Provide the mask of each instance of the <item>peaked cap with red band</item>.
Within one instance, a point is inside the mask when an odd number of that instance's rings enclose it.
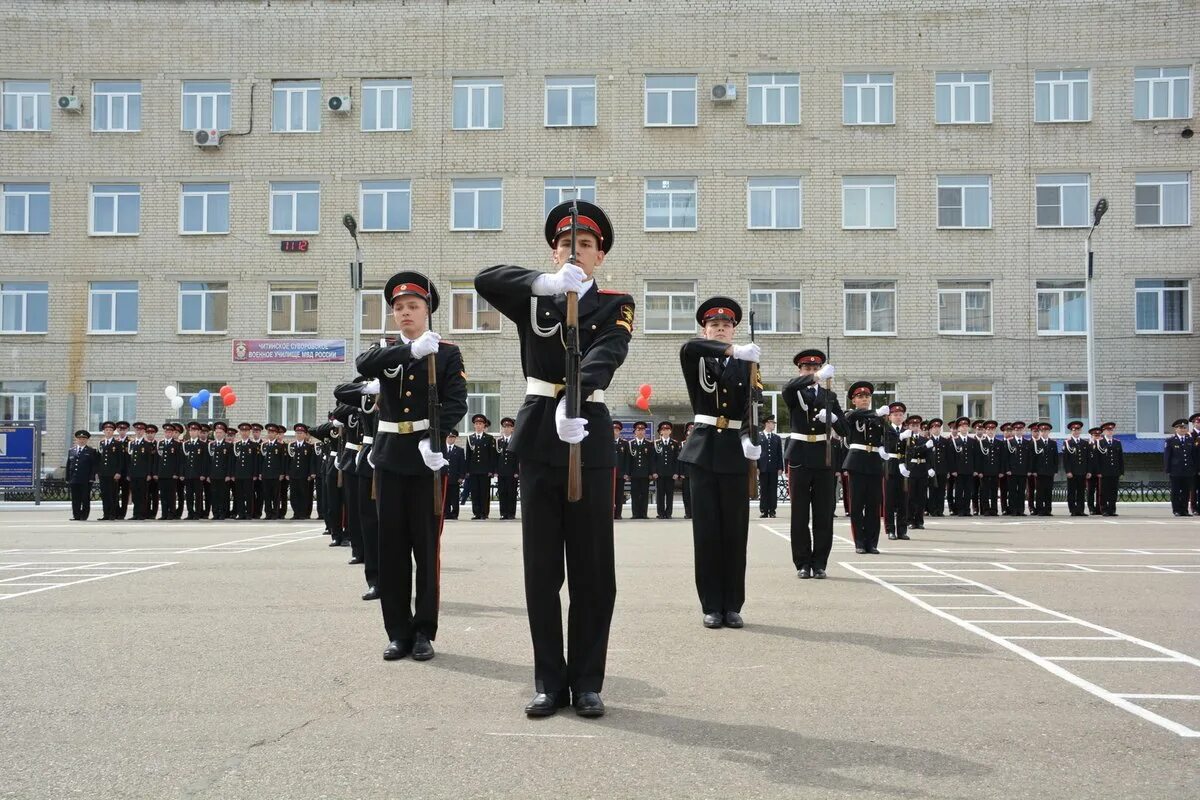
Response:
[[[867,381],[859,381],[852,384],[848,389],[848,398],[852,399],[857,396],[864,395],[871,395],[875,392],[873,384]]]
[[[383,293],[386,305],[390,308],[396,299],[403,296],[412,296],[429,301],[431,311],[436,313],[439,303],[438,293],[428,277],[418,272],[412,271],[397,272],[390,278],[385,286]]]
[[[598,238],[601,251],[608,253],[612,251],[614,239],[613,227],[607,215],[598,205],[578,199],[575,203],[577,210],[575,231],[590,233]],[[546,240],[551,248],[555,247],[559,237],[570,232],[571,224],[572,201],[565,201],[554,207],[549,213],[546,219],[544,230]]]
[[[720,319],[731,321],[735,326],[739,324],[742,317],[742,310],[739,304],[731,298],[717,296],[707,300],[698,307],[696,314],[697,323],[702,327],[709,321]]]
[[[803,350],[795,355],[793,361],[797,367],[804,365],[812,365],[821,366],[826,362],[827,358],[825,353],[817,348]]]

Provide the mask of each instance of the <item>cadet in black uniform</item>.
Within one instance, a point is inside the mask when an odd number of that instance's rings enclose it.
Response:
[[[262,493],[265,519],[274,520],[283,518],[283,503],[280,484],[281,477],[286,474],[286,446],[278,437],[285,429],[276,423],[270,423],[265,426],[267,438],[261,446],[260,474],[262,478]]]
[[[1059,452],[1057,443],[1050,436],[1051,427],[1050,423],[1034,423],[1034,437],[1031,443],[1033,451],[1033,472],[1035,480],[1034,488],[1035,492],[1033,514],[1037,516],[1051,516],[1054,482],[1059,466]]]
[[[951,512],[954,516],[967,517],[971,516],[971,498],[974,481],[974,454],[976,443],[969,433],[970,419],[964,416],[953,421],[953,430],[949,438],[947,454],[950,479],[952,483],[951,502]]]
[[[573,692],[576,714],[593,718],[605,713],[601,697],[615,590],[612,502],[614,453],[607,436],[612,421],[602,395],[626,357],[634,323],[634,299],[624,292],[600,290],[592,276],[613,247],[613,230],[605,213],[594,204],[578,201],[560,204],[551,211],[544,228],[555,274],[502,265],[488,268],[475,277],[476,291],[517,326],[521,345],[521,361],[527,384],[513,445],[520,459],[523,548],[527,604],[534,649],[536,694],[525,710],[530,716],[546,716],[565,706]],[[567,292],[578,294],[581,418],[568,416],[564,394],[566,349],[561,335],[566,324]],[[574,503],[567,502],[569,442],[581,444],[582,499]],[[559,596],[564,577],[564,558],[570,596],[566,660],[563,655],[562,617]],[[579,214],[572,225],[572,205]]]
[[[100,425],[104,438],[99,442],[97,472],[103,512],[101,520],[119,520],[121,481],[127,470],[128,455],[124,444],[114,437],[115,426],[112,421],[105,421]]]
[[[680,445],[672,437],[673,427],[670,422],[664,421],[658,425],[659,438],[655,440],[652,461],[652,477],[655,481],[656,507],[656,519],[670,519],[673,514],[673,504],[675,483],[679,476],[678,471]]]
[[[1167,439],[1164,446],[1164,469],[1169,478],[1173,514],[1178,517],[1191,516],[1188,510],[1188,500],[1196,470],[1198,450],[1194,440],[1188,433],[1188,421],[1182,418],[1174,421],[1172,426],[1176,434]]]
[[[517,454],[510,447],[516,420],[505,416],[501,421],[501,435],[495,442],[497,451],[496,458],[497,489],[500,519],[515,519],[518,490],[519,470]]]
[[[293,428],[297,439],[288,445],[289,463],[288,471],[292,519],[307,520],[312,516],[314,489],[320,459],[315,450],[314,443],[309,441],[309,427],[303,423],[296,423]]]
[[[227,423],[218,421],[213,426],[214,439],[208,443],[209,470],[208,475],[212,516],[214,520],[228,520],[230,512],[230,495],[234,480],[235,468],[233,445],[227,437],[229,430]]]
[[[253,508],[255,479],[259,473],[260,446],[250,440],[251,423],[239,423],[238,428],[238,436],[232,447],[232,475],[234,479],[234,517],[239,520],[247,520],[251,518]]]
[[[1003,505],[1005,515],[1018,516],[1025,516],[1026,490],[1029,476],[1033,471],[1033,442],[1024,437],[1026,422],[1017,421],[1010,424],[1011,438],[1004,439],[1000,452],[1002,467],[1002,473],[1005,478]]]
[[[925,509],[930,481],[935,479],[936,473],[931,464],[929,456],[932,449],[926,446],[932,441],[921,432],[922,416],[913,414],[906,419],[906,424],[911,435],[904,443],[902,448],[903,456],[902,470],[907,498],[907,518],[909,530],[923,530]]]
[[[118,508],[115,518],[122,520],[126,518],[131,495],[131,483],[127,472],[128,464],[126,460],[126,468],[119,479]],[[115,426],[115,439],[124,449],[128,457],[128,448],[130,441],[128,434],[130,427],[130,423],[126,421],[116,421]]]
[[[156,439],[159,429],[155,424],[148,423],[145,428],[145,438],[151,449],[151,466],[147,484],[147,497],[146,520],[154,520],[158,515],[160,500],[160,495],[158,475],[158,443]]]
[[[1001,444],[994,439],[998,424],[995,420],[986,420],[984,426],[984,432],[975,441],[972,456],[972,464],[975,476],[978,481],[978,513],[982,516],[998,516],[997,504],[998,478],[1002,470],[1001,457]]]
[[[634,423],[634,437],[629,443],[629,457],[628,472],[630,487],[631,519],[646,519],[649,499],[649,485],[653,468],[653,446],[644,436],[647,426],[646,422],[638,421]]]
[[[466,474],[466,453],[458,443],[458,431],[452,429],[447,436],[445,449],[443,451],[448,464],[444,470],[447,479],[445,500],[446,504],[445,519],[458,519],[459,515],[460,495],[463,479]]]
[[[207,461],[208,455],[206,445],[199,440],[201,423],[192,421],[187,424],[188,439],[182,445],[183,471],[187,520],[201,519],[203,484],[207,474]]]
[[[135,437],[128,440],[127,447],[129,455],[128,466],[128,474],[133,512],[132,520],[145,520],[149,518],[149,507],[148,496],[150,477],[154,470],[156,451],[153,443],[146,440],[145,436],[146,424],[141,422],[135,422],[133,428],[136,433]]]
[[[467,446],[468,478],[472,508],[472,520],[486,519],[490,516],[491,498],[491,478],[495,475],[497,455],[495,438],[486,432],[491,423],[485,414],[474,414],[471,419],[475,431],[468,437]]]
[[[1080,437],[1080,430],[1084,427],[1081,421],[1072,421],[1066,426],[1070,434],[1063,441],[1061,448],[1062,465],[1067,477],[1067,500],[1069,515],[1074,516],[1084,516],[1086,512],[1084,500],[1087,478],[1090,451],[1088,442]]]
[[[1101,514],[1098,504],[1098,486],[1100,482],[1100,477],[1098,473],[1098,456],[1096,446],[1101,437],[1101,428],[1097,426],[1088,429],[1090,439],[1088,446],[1086,502],[1089,515],[1097,515]]]
[[[1124,474],[1123,446],[1114,434],[1116,422],[1106,422],[1101,425],[1102,436],[1096,443],[1096,471],[1098,475],[1097,502],[1101,514],[1105,516],[1117,516],[1116,507],[1120,477]]]
[[[889,457],[883,446],[885,423],[882,418],[890,414],[888,405],[872,410],[871,405],[874,387],[869,381],[857,381],[848,388],[848,402],[853,408],[846,413],[846,433],[847,451],[843,467],[849,474],[850,518],[852,536],[857,554],[879,554],[880,506],[884,476]]]
[[[327,413],[327,422],[310,430],[310,437],[317,441],[320,448],[321,460],[317,481],[321,483],[323,500],[322,515],[326,531],[331,537],[330,547],[348,546],[349,542],[346,536],[343,521],[343,494],[339,483],[341,474],[337,467],[342,445],[341,423],[334,424],[334,412]]]
[[[1193,515],[1200,515],[1200,413],[1194,413],[1189,418],[1192,428],[1189,435],[1197,448],[1195,463],[1196,467],[1196,473],[1190,501],[1190,513]]]
[[[259,457],[256,466],[257,472],[253,481],[253,498],[250,518],[255,519],[263,518],[264,510],[263,488],[261,472],[261,460],[262,446],[266,441],[262,435],[264,427],[261,423],[251,423],[250,440],[257,450]]]
[[[887,459],[883,489],[884,525],[889,540],[907,539],[908,507],[907,479],[904,473],[909,472],[903,461],[906,441],[913,433],[902,425],[907,411],[905,403],[896,401],[890,404],[888,422],[884,427],[883,444]]]
[[[613,519],[622,519],[623,509],[625,501],[625,483],[629,478],[629,444],[622,435],[623,423],[615,420],[612,425],[614,438],[614,461],[613,500]]]
[[[200,519],[208,519],[212,508],[212,484],[210,476],[211,468],[211,460],[209,447],[211,443],[209,434],[211,430],[209,423],[201,423],[199,438],[205,449],[204,469],[203,480],[201,486],[201,491],[198,498],[199,512]]]
[[[683,499],[684,509],[684,519],[693,519],[692,508],[690,470],[690,465],[684,462],[679,462],[679,468],[681,479],[681,491]],[[693,433],[695,428],[695,422],[689,421],[685,424],[684,431],[684,438],[681,444],[681,450]]]
[[[934,418],[928,421],[928,436],[926,444],[928,464],[934,471],[934,476],[930,478],[926,507],[926,511],[930,516],[941,517],[945,515],[949,470],[949,440],[942,436],[943,421],[939,418]]]
[[[762,449],[762,455],[758,461],[759,497],[760,518],[771,518],[776,516],[778,496],[778,476],[783,467],[783,440],[775,431],[775,418],[771,415],[763,419],[758,443]]]
[[[347,450],[354,458],[348,456],[343,473],[343,485],[353,551],[350,564],[362,563],[368,589],[361,597],[366,601],[378,599],[379,551],[379,518],[376,498],[372,496],[374,470],[369,457],[374,445],[378,414],[378,399],[382,384],[376,379],[369,380],[359,375],[354,382],[338,385],[333,394],[339,402],[337,417],[346,423],[345,432]]]
[[[91,434],[86,430],[77,430],[74,435],[75,443],[68,453],[65,478],[70,488],[72,512],[72,520],[85,521],[90,517],[91,485],[97,474],[98,453],[88,445]]]
[[[181,425],[167,422],[161,427],[165,438],[158,443],[158,460],[157,469],[160,499],[160,520],[177,519],[181,516],[178,503],[178,486],[183,474],[183,445],[178,439],[178,434],[183,430]]]

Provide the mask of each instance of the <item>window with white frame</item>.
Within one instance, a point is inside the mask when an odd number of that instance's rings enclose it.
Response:
[[[991,122],[991,73],[986,71],[965,72],[936,72],[935,77],[935,116],[937,124],[986,124]]]
[[[37,422],[44,431],[46,427],[46,381],[7,380],[0,382],[0,420]]]
[[[644,86],[644,126],[697,126],[697,75],[646,75]]]
[[[2,282],[0,286],[0,334],[45,334],[48,329],[48,282]]]
[[[467,381],[467,412],[457,423],[457,429],[464,435],[469,435],[474,430],[470,419],[477,414],[483,414],[489,419],[494,421],[499,419],[501,415],[500,407],[501,397],[499,382],[485,381]]]
[[[646,332],[667,333],[689,333],[695,330],[696,324],[694,319],[697,305],[696,284],[694,280],[646,280],[645,285],[645,328]]]
[[[1035,70],[1035,122],[1042,123],[1073,122],[1086,122],[1090,120],[1090,71],[1085,70]]]
[[[321,123],[320,108],[320,80],[302,80],[300,81],[274,81],[272,88],[273,109],[272,116],[272,132],[319,132]]]
[[[802,227],[802,186],[800,177],[764,177],[748,179],[747,196],[748,229],[798,229]]]
[[[390,307],[384,300],[383,286],[371,288],[364,288],[360,293],[361,331],[365,334],[386,334],[393,333],[399,330],[395,322],[394,316]]]
[[[50,98],[48,81],[31,81],[7,80],[0,83],[0,96],[3,100],[0,104],[0,127],[6,131],[50,131]]]
[[[897,400],[897,384],[893,381],[876,381],[867,379],[874,387],[871,404],[877,408],[885,405],[889,405]]]
[[[1135,120],[1186,119],[1192,117],[1191,102],[1191,66],[1178,66],[1176,67],[1148,67],[1135,69]]]
[[[141,81],[97,81],[93,82],[92,105],[92,130],[96,132],[140,132],[141,106]]]
[[[88,428],[92,431],[99,431],[101,422],[106,421],[137,418],[137,381],[89,381],[88,386]]]
[[[50,188],[48,183],[5,183],[0,186],[0,214],[3,220],[3,234],[49,234],[50,216]]]
[[[222,399],[215,389],[225,383],[222,379],[208,381],[175,381],[179,397],[183,397],[184,403],[182,408],[176,412],[181,418],[188,419],[211,420],[226,416]],[[199,409],[191,407],[191,399],[207,389],[210,394],[208,400],[202,403]]]
[[[138,324],[138,281],[94,281],[89,284],[89,334],[128,334],[137,332]]]
[[[185,235],[224,234],[229,233],[229,217],[230,183],[182,183],[181,188],[180,215],[180,232]]]
[[[503,82],[501,78],[488,78],[457,78],[453,80],[453,128],[459,130],[472,130],[501,129],[503,125]]]
[[[940,392],[942,418],[947,421],[966,416],[976,419],[985,419],[992,416],[993,390],[992,384],[982,383],[955,382],[942,384]]]
[[[271,226],[270,233],[277,234],[309,233],[316,234],[319,230],[320,190],[319,181],[309,182],[271,182],[270,187],[271,211]]]
[[[756,331],[760,333],[781,333],[794,334],[802,332],[802,285],[800,281],[751,281],[749,294],[750,308],[754,312]]]
[[[232,90],[230,81],[185,81],[182,85],[182,99],[181,128],[188,131],[201,129],[227,131],[231,129],[231,102]]]
[[[1136,279],[1135,283],[1136,333],[1186,333],[1190,331],[1190,282],[1185,279]]]
[[[362,181],[360,185],[360,217],[363,231],[409,231],[411,223],[411,181],[406,179],[391,180]]]
[[[1045,280],[1036,282],[1037,330],[1040,335],[1072,335],[1085,334],[1087,326],[1087,309],[1085,283],[1083,280]]]
[[[650,178],[645,180],[644,210],[644,230],[649,231],[697,230],[697,180],[693,178]]]
[[[1073,420],[1087,421],[1088,417],[1087,382],[1038,382],[1038,418],[1052,424],[1052,431],[1056,433],[1066,433],[1066,425]]]
[[[395,79],[363,80],[362,88],[361,130],[365,132],[407,131],[412,129],[412,82],[410,78]]]
[[[288,429],[299,422],[312,426],[315,422],[317,397],[316,383],[301,382],[268,383],[268,418]]]
[[[316,283],[303,282],[301,283],[271,283],[269,289],[269,333],[275,334],[317,333],[318,328],[318,287]]]
[[[896,331],[896,283],[892,281],[844,281],[844,334],[849,335],[894,335]]]
[[[896,176],[844,176],[842,180],[843,229],[894,229],[896,225]]]
[[[843,125],[894,125],[894,75],[890,73],[844,73],[843,78]]]
[[[990,334],[992,329],[992,289],[990,281],[938,281],[939,334]]]
[[[1135,180],[1135,226],[1185,226],[1190,224],[1190,172],[1163,172],[1161,173],[1137,173]]]
[[[800,77],[798,73],[769,73],[767,74],[750,74],[747,78],[748,89],[747,118],[747,125],[800,125]]]
[[[544,178],[544,209],[543,216],[548,215],[551,210],[560,203],[574,199],[594,203],[596,199],[596,177],[576,177],[574,178]]]
[[[595,76],[546,76],[545,81],[545,100],[544,123],[546,127],[562,127],[595,126],[597,121],[596,84]]]
[[[452,181],[452,191],[451,226],[452,230],[501,230],[503,222],[503,186],[501,178],[483,178],[479,179],[456,179]]]
[[[1035,190],[1036,198],[1036,227],[1086,227],[1090,224],[1089,193],[1090,176],[1086,174],[1048,174],[1036,176]]]
[[[140,184],[91,184],[90,220],[89,233],[93,236],[135,236],[139,234],[140,226]]]
[[[184,334],[222,334],[226,332],[228,312],[228,284],[224,282],[184,282],[179,283],[179,333]]]
[[[1139,437],[1165,437],[1173,434],[1172,421],[1181,418],[1187,418],[1192,407],[1192,388],[1189,382],[1161,382],[1139,381],[1135,383],[1136,407],[1136,417],[1135,421],[1136,433]]]
[[[987,229],[991,227],[991,175],[939,175],[937,179],[938,227],[951,229],[958,228]]]
[[[475,289],[472,281],[452,281],[451,327],[451,331],[468,333],[499,332],[501,323],[501,315]]]

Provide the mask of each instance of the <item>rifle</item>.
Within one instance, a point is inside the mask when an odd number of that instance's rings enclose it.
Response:
[[[832,411],[830,406],[830,402],[832,395],[832,378],[827,378],[826,383],[826,392],[825,407],[826,415],[825,464],[827,468],[832,468]],[[827,335],[826,350],[826,363],[830,363],[830,339]]]
[[[759,364],[755,362],[750,362],[749,391],[748,436],[752,444],[757,444],[760,413],[760,404],[757,395],[757,388],[760,382]],[[758,470],[756,461],[751,461],[748,472],[749,492],[749,498],[753,500],[758,498]],[[753,309],[749,313],[750,342],[755,342],[755,313]]]
[[[580,374],[581,366],[581,353],[579,341],[579,328],[578,293],[569,291],[566,295],[566,324],[564,328],[565,364],[565,375],[566,379],[565,394],[567,415],[572,418],[578,418],[581,414]],[[583,497],[581,451],[580,443],[569,444],[568,483],[567,502],[577,502]],[[577,201],[573,199],[571,207],[571,242],[570,263],[576,263],[576,231],[578,215]]]
[[[428,407],[427,411],[431,449],[435,446],[441,451],[442,445],[440,418],[440,404],[437,386],[437,378],[436,351],[427,357]],[[433,498],[434,516],[439,518],[443,513],[443,496],[442,477],[440,473],[434,476]],[[433,315],[431,283],[427,277],[427,292],[426,296],[427,312],[427,329],[432,330]]]

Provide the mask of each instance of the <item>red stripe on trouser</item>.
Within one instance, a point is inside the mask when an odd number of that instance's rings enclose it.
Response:
[[[617,493],[617,488],[616,484],[617,478],[617,468],[613,467],[613,478],[610,492],[610,496],[613,500],[613,510],[612,514],[614,519],[616,518],[617,500],[618,502]]]
[[[444,528],[445,518],[445,510],[447,499],[447,491],[448,475],[444,475],[439,478],[442,482],[442,505],[439,516],[438,533],[435,544],[435,573],[434,577],[435,591],[435,607],[440,609],[440,580],[441,558],[441,539]]]
[[[857,545],[857,539],[852,499],[850,491],[851,482],[848,478],[845,487],[847,499],[850,504],[851,511],[849,515],[849,519],[853,542]]]
[[[887,506],[887,477],[886,472],[881,480],[881,499],[879,515],[882,520],[885,516],[885,510]]]

